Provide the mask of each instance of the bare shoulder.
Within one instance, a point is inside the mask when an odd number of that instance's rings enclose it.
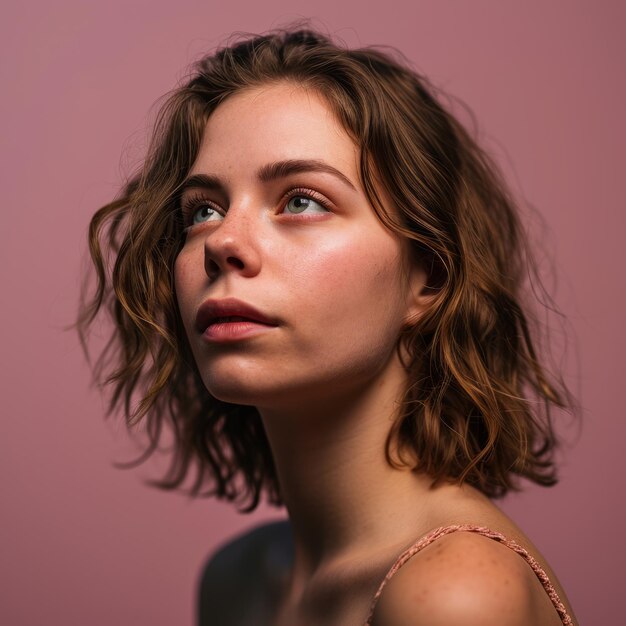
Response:
[[[234,537],[218,548],[206,561],[201,570],[197,592],[199,624],[215,623],[218,618],[223,625],[245,624],[259,615],[271,610],[274,592],[282,574],[288,571],[292,557],[291,541],[288,522],[280,521],[263,524]]]
[[[513,551],[497,542],[483,536],[466,532],[456,532],[442,537],[425,548],[404,564],[389,581],[380,597],[374,616],[373,626],[499,626],[560,625],[561,621],[540,583],[526,561]]]
[[[266,555],[269,549],[277,545],[285,545],[289,534],[289,525],[287,521],[278,521],[263,524],[248,530],[230,539],[224,543],[208,558],[203,569],[204,574],[221,576],[241,564],[242,560],[249,564],[253,560],[258,561],[260,557]]]

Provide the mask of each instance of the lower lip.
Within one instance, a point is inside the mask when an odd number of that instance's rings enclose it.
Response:
[[[237,321],[235,322],[220,322],[209,325],[203,334],[203,337],[212,342],[231,342],[261,334],[276,328],[276,326],[249,321]]]

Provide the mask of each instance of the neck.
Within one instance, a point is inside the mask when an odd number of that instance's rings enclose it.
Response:
[[[360,558],[390,545],[390,541],[401,544],[429,523],[427,502],[433,503],[434,493],[430,489],[430,480],[409,470],[393,468],[385,457],[385,441],[399,410],[398,402],[406,382],[406,375],[399,361],[392,358],[387,366],[372,380],[349,392],[325,392],[323,400],[300,402],[298,409],[260,409],[274,457],[281,490],[290,519],[295,547],[295,567],[303,581],[330,564],[354,557]]]

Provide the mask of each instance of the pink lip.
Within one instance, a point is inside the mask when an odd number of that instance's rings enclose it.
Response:
[[[277,320],[270,318],[250,305],[234,298],[227,298],[220,300],[210,299],[205,301],[199,308],[196,317],[196,327],[199,332],[211,338],[234,338],[249,334],[254,331],[277,326]],[[244,317],[247,321],[235,321],[217,320],[224,317]]]
[[[220,342],[222,343],[235,341],[262,333],[273,330],[277,326],[268,325],[250,320],[248,321],[222,322],[212,323],[207,327],[202,336],[207,340],[214,342]]]

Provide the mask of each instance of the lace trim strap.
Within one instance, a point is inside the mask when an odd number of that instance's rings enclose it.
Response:
[[[452,525],[435,529],[420,539],[401,554],[390,569],[381,583],[373,599],[365,626],[370,626],[376,604],[388,580],[413,556],[418,552],[444,535],[458,531],[464,531],[475,532],[501,543],[513,550],[525,559],[533,570],[546,591],[559,615],[564,626],[573,626],[572,620],[545,572],[534,557],[521,545],[498,532],[485,527],[467,524],[463,525]]]

